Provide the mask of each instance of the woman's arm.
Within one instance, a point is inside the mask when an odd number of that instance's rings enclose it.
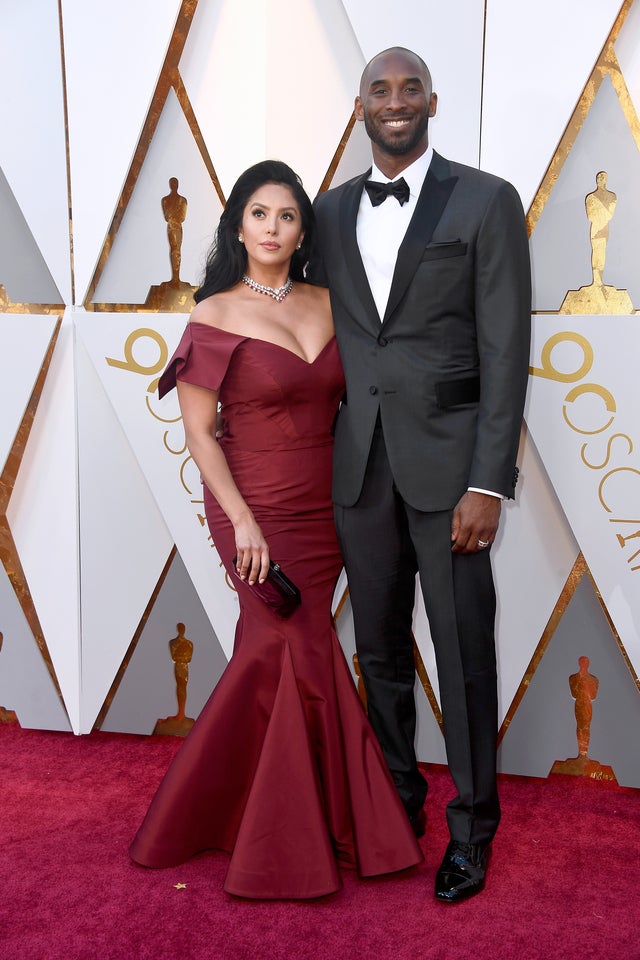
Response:
[[[205,483],[234,527],[237,558],[236,567],[241,579],[248,578],[249,583],[266,580],[269,564],[269,549],[262,533],[249,507],[237,488],[223,452],[215,436],[218,400],[217,392],[183,381],[177,381],[177,391],[185,429],[187,445]]]

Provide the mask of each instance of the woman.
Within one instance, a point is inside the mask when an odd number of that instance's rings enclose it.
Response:
[[[310,898],[332,893],[341,887],[337,862],[368,876],[403,869],[418,862],[422,856],[356,692],[333,628],[330,605],[341,562],[334,531],[330,494],[333,423],[344,388],[327,291],[303,283],[303,269],[313,242],[313,211],[299,179],[283,162],[265,161],[245,171],[233,188],[221,220],[194,311],[177,350],[160,382],[161,395],[177,385],[189,449],[203,477],[206,518],[222,561],[237,586],[240,610],[232,659],[164,779],[131,848],[132,859],[147,866],[170,866],[206,848],[232,853],[224,890],[239,896],[262,898]],[[300,590],[302,602],[288,619],[280,619],[251,589],[267,577],[270,559],[276,562]],[[220,399],[225,423],[224,437],[216,440],[216,412]]]

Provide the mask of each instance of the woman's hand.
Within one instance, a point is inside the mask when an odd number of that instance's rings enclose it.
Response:
[[[249,584],[254,584],[257,580],[261,583],[265,581],[269,567],[269,549],[260,528],[252,516],[243,519],[234,524],[236,548],[236,571],[242,580],[247,579]]]

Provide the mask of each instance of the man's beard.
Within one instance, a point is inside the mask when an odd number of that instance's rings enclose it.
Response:
[[[365,112],[364,120],[365,129],[371,141],[390,155],[395,155],[399,156],[411,152],[427,134],[429,116],[424,116],[424,122],[417,125],[410,138],[407,140],[397,139],[399,140],[386,139],[384,128],[374,126],[369,120]]]

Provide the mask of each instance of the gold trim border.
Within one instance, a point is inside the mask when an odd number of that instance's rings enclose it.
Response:
[[[329,189],[345,150],[356,122],[355,112],[352,112],[339,143],[318,191],[320,193],[324,192]]]

